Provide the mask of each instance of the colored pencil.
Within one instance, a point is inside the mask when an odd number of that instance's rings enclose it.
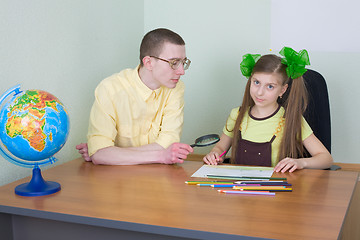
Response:
[[[274,192],[272,191],[283,192],[292,192],[292,189],[262,189],[250,188],[247,188],[243,189],[235,189],[233,190],[246,191],[267,191]]]
[[[260,183],[268,183],[266,182],[275,183],[287,183],[287,181],[283,180],[244,180],[240,181],[235,181],[235,183],[255,183],[253,182]]]
[[[258,184],[211,184],[213,185],[209,185],[214,188],[223,187],[232,187],[237,186],[242,187],[240,186],[249,187],[259,187],[262,185]]]
[[[255,188],[252,188],[248,187],[250,188],[233,187],[234,190],[240,190],[240,191],[244,190],[251,191],[249,190],[254,191],[272,191],[291,192],[292,190],[292,188],[262,188],[258,187],[260,188],[253,187]]]
[[[242,186],[262,186],[259,184],[241,184],[225,183],[219,183],[221,184],[217,183],[215,184],[213,183],[199,183],[201,184],[197,184],[197,186],[201,186],[201,187],[205,186],[216,187],[225,187]]]
[[[270,183],[276,183],[280,184],[285,183],[285,184],[289,183],[287,181],[279,180],[245,180],[243,181],[236,181],[233,183],[238,184],[246,183],[244,184],[251,183],[261,184],[265,183],[263,184]]]
[[[241,176],[228,176],[214,175],[208,174],[207,177],[210,178],[226,179],[243,180],[252,180],[250,179],[256,180],[260,179],[275,180],[288,180],[285,178],[269,177],[257,177]]]
[[[227,181],[185,181],[186,184],[190,185],[205,184],[233,184],[233,182]]]
[[[237,184],[229,183],[217,184],[211,183],[207,184],[199,183],[201,184],[197,184],[197,186],[204,187],[204,186],[209,187],[213,187],[214,185],[219,186],[217,185],[222,186],[228,187],[239,186],[248,186],[245,184]],[[260,185],[259,185],[257,186],[262,186]]]
[[[221,190],[217,190],[221,193],[230,194],[237,194],[242,195],[240,194],[249,195],[272,195],[272,196],[276,194],[272,192],[260,191],[237,191]]]
[[[274,190],[268,190],[271,192],[292,192],[292,189],[290,188],[286,188],[284,189],[280,190],[282,189]]]
[[[219,157],[220,158],[226,153],[226,149]]]
[[[238,189],[243,190],[248,189],[265,190],[273,189],[274,190],[285,189],[285,186],[258,186],[260,187],[252,186],[234,186],[233,189]]]
[[[247,182],[235,182],[235,184],[258,184],[264,186],[292,186],[292,184],[290,184],[287,182],[259,182],[255,181],[257,182],[245,181]]]

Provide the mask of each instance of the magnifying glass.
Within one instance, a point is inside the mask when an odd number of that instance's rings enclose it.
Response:
[[[209,134],[200,137],[196,139],[194,144],[190,145],[192,147],[202,147],[211,145],[216,143],[221,140],[218,134]]]

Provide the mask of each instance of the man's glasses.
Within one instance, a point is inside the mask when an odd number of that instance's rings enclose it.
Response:
[[[167,62],[173,70],[177,70],[179,68],[180,64],[182,64],[185,71],[186,70],[189,68],[191,62],[190,60],[186,58],[182,60],[183,59],[177,59],[169,60],[163,59],[155,56],[151,56],[149,57],[153,57],[153,58]]]

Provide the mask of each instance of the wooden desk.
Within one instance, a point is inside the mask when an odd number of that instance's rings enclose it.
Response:
[[[359,240],[360,238],[360,182],[359,184],[360,179],[360,178],[359,178],[353,194],[347,215],[342,229],[341,240]],[[360,164],[339,163],[335,163],[341,167],[341,171],[349,171],[360,172]]]
[[[189,186],[184,183],[201,166],[202,162],[190,161],[177,165],[162,165],[158,164],[131,166],[96,166],[78,159],[44,171],[43,175],[46,180],[61,182],[62,190],[52,195],[39,197],[22,197],[14,194],[14,187],[28,180],[19,181],[0,187],[0,230],[2,239],[67,239],[194,239],[337,239],[340,234],[358,176],[356,172],[314,170],[300,170],[293,173],[275,174],[280,177],[287,177],[289,182],[293,184],[293,192],[278,193],[274,196],[240,196],[220,194],[216,190],[206,187]]]

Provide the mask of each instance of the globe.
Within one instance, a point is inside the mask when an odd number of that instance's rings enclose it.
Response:
[[[53,163],[57,160],[54,156],[64,145],[67,139],[69,132],[69,117],[65,107],[57,97],[43,90],[32,90],[20,91],[20,84],[4,92],[0,99],[0,152],[4,158],[11,162],[20,166],[33,168],[33,179],[29,182],[34,181],[34,174],[37,174],[36,178],[42,179],[39,166]],[[44,190],[37,186],[37,190],[31,189],[32,193],[28,196],[39,195],[43,195]],[[21,193],[15,189],[16,194],[27,196],[28,193]],[[46,186],[52,182],[44,182]],[[30,188],[27,184],[24,188]],[[57,191],[60,190],[59,185]]]

